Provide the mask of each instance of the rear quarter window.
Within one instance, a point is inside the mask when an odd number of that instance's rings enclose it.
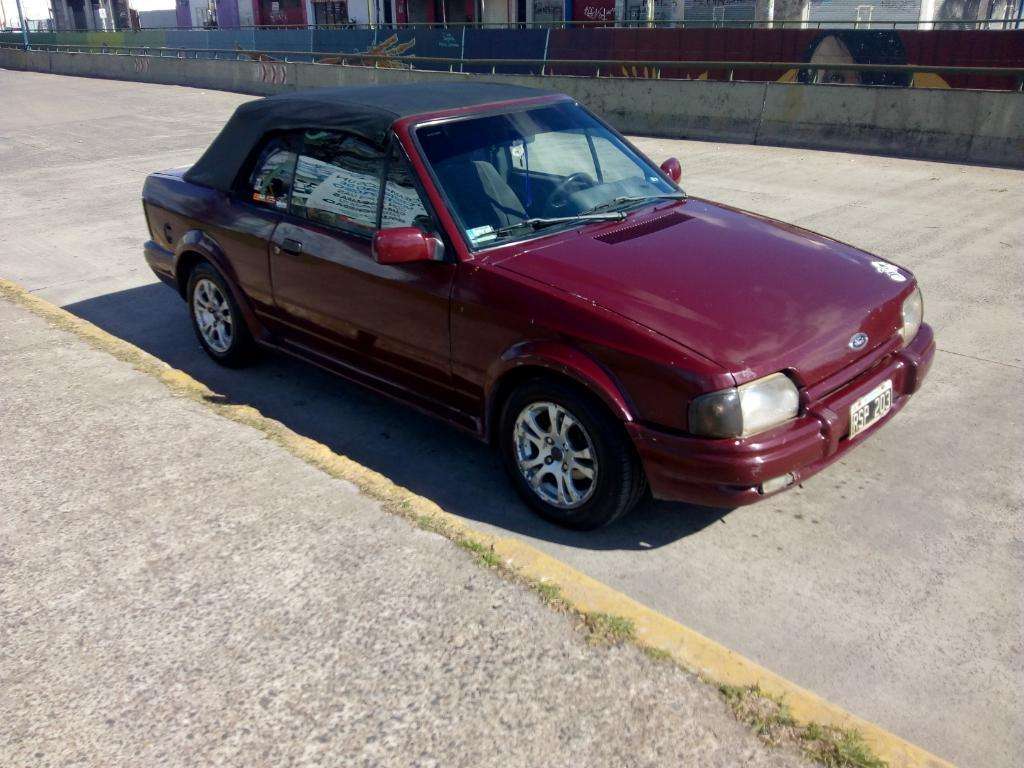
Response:
[[[294,149],[294,141],[290,136],[282,135],[266,139],[258,152],[250,173],[242,191],[250,201],[260,206],[282,211],[287,211],[292,187],[297,155]]]

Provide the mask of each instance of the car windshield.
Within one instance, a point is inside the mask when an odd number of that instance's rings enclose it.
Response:
[[[478,248],[528,237],[543,226],[547,231],[607,218],[622,218],[621,210],[653,198],[684,196],[649,163],[582,108],[569,102],[555,105],[424,126],[417,130],[417,139],[471,246]]]

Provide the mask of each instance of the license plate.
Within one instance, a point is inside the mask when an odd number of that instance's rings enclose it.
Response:
[[[850,419],[849,438],[853,438],[885,416],[892,409],[892,380],[886,380],[858,399],[850,407]]]

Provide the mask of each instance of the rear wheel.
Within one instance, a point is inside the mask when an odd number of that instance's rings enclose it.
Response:
[[[572,386],[555,380],[532,380],[514,391],[503,408],[500,426],[501,449],[506,469],[523,499],[543,517],[560,525],[581,530],[593,529],[610,523],[630,511],[641,497],[645,487],[644,475],[631,443],[619,424],[599,402]]]
[[[209,356],[217,362],[228,367],[238,367],[251,361],[255,346],[242,318],[240,310],[224,280],[209,264],[201,263],[192,270],[189,276],[187,292],[190,314],[194,330],[200,343]]]

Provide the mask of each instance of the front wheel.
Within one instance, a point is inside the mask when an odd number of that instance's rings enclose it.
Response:
[[[501,449],[506,469],[523,499],[543,517],[559,525],[581,530],[590,530],[610,523],[630,511],[642,495],[645,485],[643,470],[628,438],[617,421],[594,399],[561,382],[537,380],[523,385],[513,393],[504,406],[500,426]]]

